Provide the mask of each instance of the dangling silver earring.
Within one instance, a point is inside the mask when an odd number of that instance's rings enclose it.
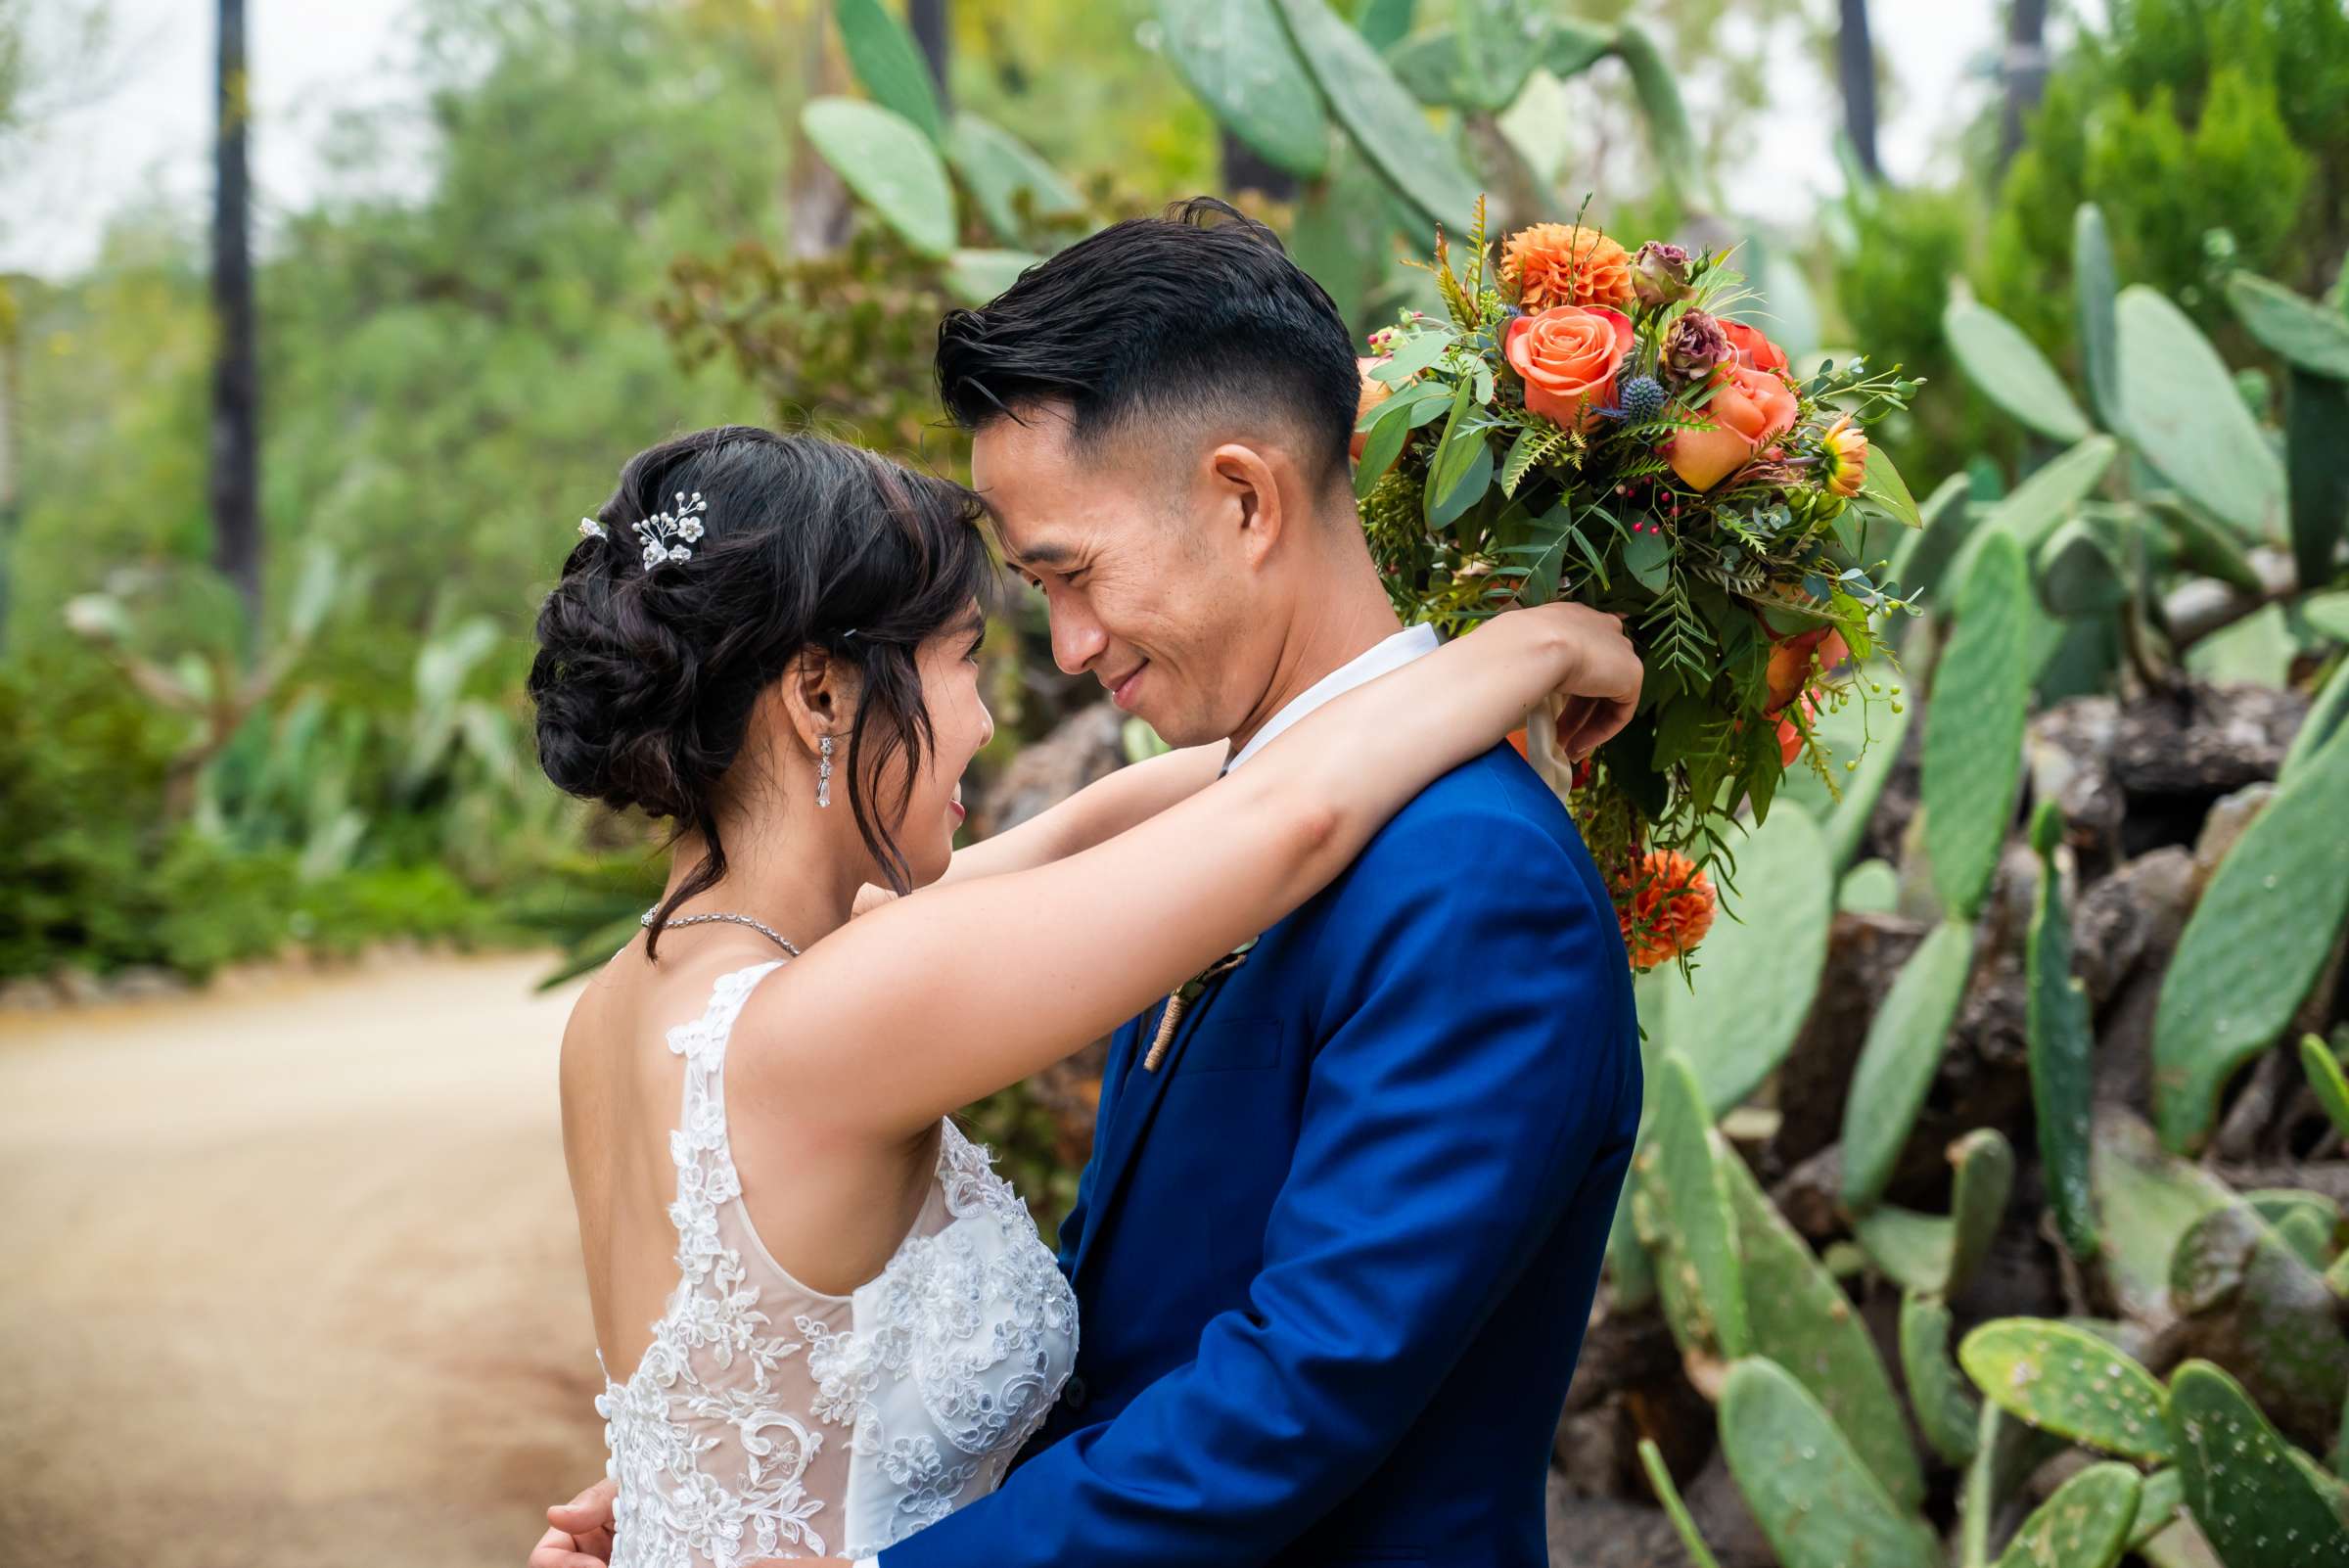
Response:
[[[834,742],[831,736],[825,735],[820,740],[817,798],[817,805],[821,807],[828,807],[830,783],[833,770]]]

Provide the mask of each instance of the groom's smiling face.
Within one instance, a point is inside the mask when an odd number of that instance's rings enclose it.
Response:
[[[1093,673],[1119,708],[1141,717],[1172,745],[1199,745],[1227,737],[1244,725],[1266,695],[1290,604],[1279,564],[1266,559],[1277,537],[1279,505],[1259,492],[1277,488],[1283,455],[1230,442],[1212,444],[1183,430],[1084,439],[1074,438],[1065,406],[1039,403],[985,425],[973,438],[972,481],[993,517],[1007,561],[1041,591],[1047,603],[1055,662],[1066,673]]]

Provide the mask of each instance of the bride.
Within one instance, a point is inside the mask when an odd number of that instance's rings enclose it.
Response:
[[[958,776],[993,732],[977,681],[991,566],[970,493],[851,446],[739,427],[691,434],[639,453],[572,553],[540,615],[530,681],[543,769],[570,794],[674,820],[667,893],[576,1004],[561,1048],[563,1131],[606,1387],[600,1400],[618,1491],[612,1563],[678,1568],[875,1553],[995,1486],[1069,1376],[1079,1331],[1074,1296],[1019,1200],[949,1115],[1078,1049],[1303,903],[1340,873],[1389,816],[1438,776],[1489,749],[1554,689],[1602,698],[1580,741],[1595,746],[1626,715],[1638,669],[1613,619],[1566,605],[1519,612],[1313,712],[1226,779],[1220,746],[1177,752],[1111,776],[1035,820],[957,855]],[[919,894],[850,920],[867,885]]]

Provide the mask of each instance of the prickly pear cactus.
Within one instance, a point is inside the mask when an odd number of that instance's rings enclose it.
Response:
[[[2024,1524],[1997,1560],[1997,1568],[2111,1568],[2122,1556],[2138,1508],[2142,1484],[2136,1470],[2125,1464],[2106,1462],[2089,1466],[2064,1483]]]
[[[1901,1358],[1912,1411],[1928,1444],[1948,1464],[1964,1465],[1975,1456],[1980,1421],[1980,1408],[1951,1360],[1949,1341],[1953,1314],[1939,1296],[1911,1292],[1904,1297],[1899,1324]]]
[[[2008,1140],[1995,1129],[1981,1129],[1963,1135],[1949,1149],[1956,1171],[1953,1192],[1953,1238],[1948,1289],[1956,1293],[1970,1283],[1993,1245],[2014,1184],[2015,1158]]]
[[[1642,1439],[1638,1445],[1638,1454],[1651,1486],[1681,1541],[1692,1568],[1719,1568],[1719,1564],[1698,1530],[1672,1479],[1658,1445],[1652,1439]]]
[[[1873,1205],[1889,1179],[1945,1049],[1949,1028],[1962,999],[1972,957],[1971,924],[1956,919],[1941,922],[1904,965],[1870,1026],[1851,1084],[1843,1128],[1843,1198],[1848,1207],[1861,1212]]]
[[[1825,1410],[1788,1371],[1767,1359],[1749,1358],[1729,1370],[1719,1410],[1720,1436],[1727,1466],[1783,1568],[1941,1568],[1939,1545],[1909,1504],[1894,1500]]]
[[[1926,850],[1943,905],[1957,919],[1971,920],[1987,891],[2013,809],[2020,775],[2031,673],[2017,656],[2033,609],[2023,551],[2008,534],[1987,537],[1958,591],[1956,626],[1936,668],[1925,718],[1921,780]]]
[[[2125,1314],[2145,1320],[2166,1314],[2171,1266],[2179,1241],[2197,1218],[2234,1200],[2230,1188],[2203,1170],[2163,1150],[2149,1128],[2125,1112],[2106,1106],[2096,1115],[2092,1152],[2092,1174],[2100,1222],[2100,1245],[2107,1277]]]
[[[2334,734],[2293,777],[2284,782],[2222,860],[2188,920],[2158,998],[2154,1027],[2156,1117],[2165,1145],[2183,1154],[2196,1149],[2209,1132],[2220,1091],[2237,1069],[2278,1038],[2314,983],[2349,908],[2349,834],[2339,831],[2343,801],[2349,801],[2349,731]]]
[[[2172,1376],[2166,1416],[2183,1478],[2187,1508],[2228,1568],[2349,1568],[2349,1533],[2331,1505],[2239,1386],[2220,1368],[2205,1360],[2188,1360]]]
[[[2182,1472],[2172,1465],[2143,1477],[2135,1517],[2128,1534],[2127,1549],[2136,1550],[2175,1521],[2184,1501],[2184,1486]]]
[[[2339,1060],[2321,1037],[2311,1034],[2303,1037],[2299,1048],[2302,1065],[2311,1087],[2334,1127],[2344,1138],[2349,1138],[2349,1076],[2345,1076]]]
[[[1663,1003],[1662,1038],[1688,1053],[1711,1115],[1719,1116],[1755,1089],[1785,1057],[1808,1018],[1824,961],[1833,911],[1834,882],[1829,856],[1815,821],[1794,802],[1782,801],[1772,809],[1766,823],[1736,849],[1737,892],[1727,896],[1736,920],[1718,919],[1705,945],[1705,959],[1689,988],[1673,983]]]
[[[2007,1411],[2039,1428],[2102,1451],[2154,1463],[2171,1458],[2163,1388],[2142,1366],[2111,1345],[2085,1330],[2057,1321],[2009,1317],[1982,1324],[1961,1341],[1958,1359],[1983,1394]]]
[[[2094,1258],[2098,1245],[2091,1170],[2094,1032],[2086,991],[2071,973],[2072,945],[2057,853],[2063,828],[2062,814],[2052,802],[2043,803],[2033,820],[2033,843],[2041,860],[2040,889],[2027,945],[2027,1024],[2030,1076],[2044,1175],[2059,1237],[2075,1259]]]
[[[1872,1341],[1840,1285],[1761,1190],[1742,1160],[1730,1156],[1719,1162],[1733,1196],[1747,1299],[1747,1323],[1755,1351],[1786,1370],[1817,1398],[1873,1469],[1880,1486],[1905,1506],[1915,1507],[1924,1493],[1922,1477],[1897,1396]]]
[[[2349,1340],[2342,1332],[2339,1299],[2298,1250],[2246,1200],[2202,1217],[2182,1239],[2172,1266],[2171,1295],[2186,1319],[2189,1350],[2231,1368],[2270,1416],[2301,1443],[2322,1449],[2335,1437],[2345,1398],[2349,1398]],[[2310,1213],[2307,1203],[2270,1201],[2276,1212],[2295,1218]]]
[[[1855,1237],[1876,1266],[1907,1290],[1952,1294],[1963,1289],[1978,1268],[1994,1239],[2011,1190],[2014,1169],[2013,1149],[1996,1129],[1981,1129],[1952,1143],[1949,1153],[1956,1168],[1952,1215],[1946,1219],[1882,1205],[1860,1217],[1855,1223]]]
[[[1694,1072],[1679,1051],[1668,1051],[1651,1084],[1656,1103],[1649,1146],[1639,1156],[1640,1177],[1648,1199],[1655,1207],[1655,1228],[1669,1240],[1664,1268],[1679,1271],[1680,1294],[1693,1306],[1712,1348],[1727,1360],[1746,1354],[1749,1347],[1736,1226],[1727,1186],[1715,1156],[1711,1118]]]

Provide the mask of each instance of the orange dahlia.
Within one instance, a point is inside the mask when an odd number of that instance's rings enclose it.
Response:
[[[1629,256],[1622,246],[1596,229],[1543,222],[1512,235],[1503,246],[1501,276],[1519,289],[1519,306],[1529,313],[1563,304],[1629,309],[1635,300]]]
[[[1840,416],[1823,433],[1820,474],[1831,493],[1846,499],[1856,496],[1863,486],[1869,443],[1856,420],[1847,413]]]
[[[1709,878],[1684,853],[1659,849],[1641,855],[1619,885],[1619,920],[1633,969],[1645,971],[1693,949],[1708,933],[1717,912],[1718,899]]]

